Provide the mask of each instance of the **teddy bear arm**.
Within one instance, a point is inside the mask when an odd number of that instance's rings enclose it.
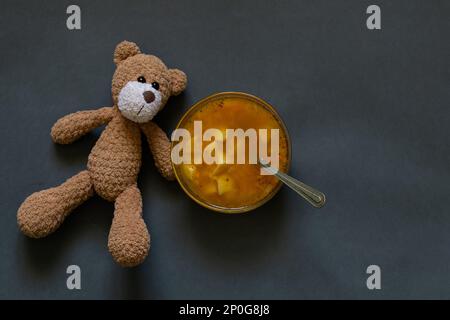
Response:
[[[65,116],[59,119],[54,125],[51,130],[51,137],[55,143],[64,144],[68,144],[73,142],[90,131],[98,127],[107,123],[112,119],[114,112],[112,107],[105,107],[95,110],[80,111]]]
[[[147,139],[148,144],[154,159],[156,167],[163,177],[170,181],[175,179],[171,159],[171,143],[166,134],[158,125],[152,122],[149,122],[141,126],[141,127]]]

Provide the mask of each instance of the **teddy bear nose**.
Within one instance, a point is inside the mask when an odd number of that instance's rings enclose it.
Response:
[[[144,99],[147,103],[150,103],[154,101],[155,100],[155,96],[153,92],[151,91],[146,91],[143,93]]]

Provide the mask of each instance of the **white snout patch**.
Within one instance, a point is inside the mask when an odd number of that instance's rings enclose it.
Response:
[[[123,116],[132,121],[139,123],[144,123],[149,121],[158,113],[161,108],[161,95],[159,91],[153,88],[151,84],[138,82],[139,81],[130,81],[121,90],[118,97],[118,107]],[[151,102],[147,103],[144,97],[144,92],[151,91],[154,95],[155,99]]]

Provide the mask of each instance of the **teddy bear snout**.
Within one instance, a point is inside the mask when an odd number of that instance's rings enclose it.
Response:
[[[153,92],[151,91],[146,91],[143,93],[144,99],[147,103],[150,103],[154,101],[155,100],[155,96]]]

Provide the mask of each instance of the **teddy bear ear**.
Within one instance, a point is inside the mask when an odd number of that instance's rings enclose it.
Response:
[[[117,65],[129,57],[139,54],[141,52],[137,44],[133,42],[126,41],[122,41],[116,46],[114,54],[114,63]]]
[[[170,80],[171,90],[171,94],[176,96],[177,95],[184,91],[187,85],[187,78],[186,74],[182,71],[177,69],[169,69],[168,72]]]

